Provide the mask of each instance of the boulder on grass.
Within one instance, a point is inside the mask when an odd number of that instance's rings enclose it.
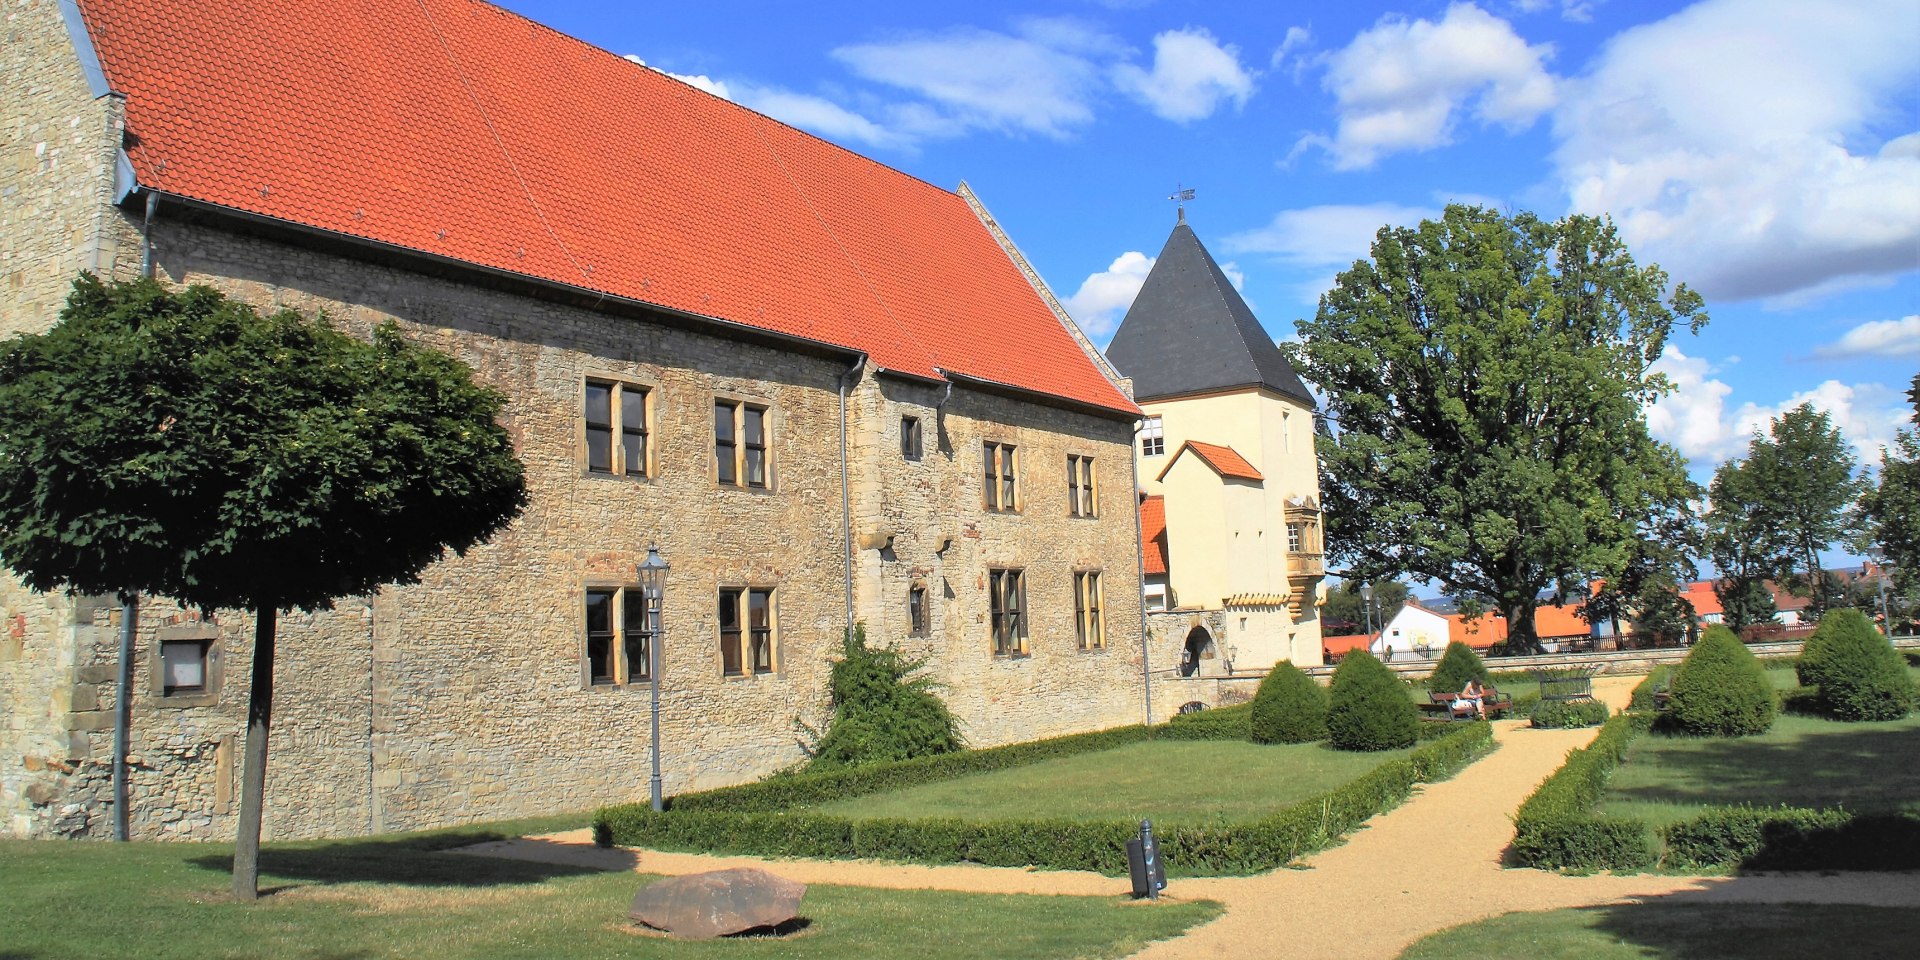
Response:
[[[643,924],[684,939],[706,939],[784,924],[795,919],[807,886],[758,869],[738,868],[661,879],[637,891],[628,915]]]

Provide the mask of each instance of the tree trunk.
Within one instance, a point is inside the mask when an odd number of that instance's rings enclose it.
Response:
[[[232,892],[235,899],[250,900],[258,898],[258,864],[269,734],[272,710],[277,610],[270,602],[264,602],[256,612],[256,631],[244,758],[243,783],[233,867]]]
[[[1509,649],[1523,650],[1531,654],[1545,653],[1538,638],[1535,617],[1537,601],[1513,604],[1503,611],[1508,619],[1508,631],[1507,642]]]

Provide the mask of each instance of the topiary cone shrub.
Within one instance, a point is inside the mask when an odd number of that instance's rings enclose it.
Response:
[[[1818,707],[1833,718],[1845,721],[1872,721],[1900,719],[1911,711],[1916,691],[1901,655],[1858,609],[1837,609],[1826,614],[1806,644],[1797,668],[1802,685],[1818,687]]]
[[[1761,734],[1770,728],[1778,711],[1773,691],[1762,665],[1730,629],[1718,625],[1710,627],[1679,667],[1672,682],[1669,708],[1662,716],[1663,731],[1696,736],[1732,737]]]
[[[1327,726],[1331,745],[1338,749],[1353,751],[1373,751],[1403,748],[1414,744],[1418,734],[1417,710],[1401,682],[1390,669],[1365,650],[1355,650],[1347,655],[1335,670],[1329,692]]]
[[[1250,740],[1255,743],[1302,743],[1318,741],[1327,738],[1327,694],[1316,682],[1288,660],[1276,664],[1260,684],[1253,701]]]
[[[1483,687],[1490,683],[1490,674],[1481,658],[1465,643],[1455,641],[1449,643],[1441,659],[1427,683],[1429,691],[1451,693],[1462,691],[1469,680],[1478,680]]]

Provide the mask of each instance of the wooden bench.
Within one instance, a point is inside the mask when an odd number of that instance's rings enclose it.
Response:
[[[1459,692],[1430,692],[1428,701],[1416,705],[1426,714],[1444,714],[1449,720],[1469,720],[1475,718],[1472,709],[1457,712],[1453,710],[1452,703],[1460,697]],[[1496,687],[1488,686],[1483,688],[1481,699],[1482,706],[1489,717],[1513,709],[1512,698],[1499,692]]]

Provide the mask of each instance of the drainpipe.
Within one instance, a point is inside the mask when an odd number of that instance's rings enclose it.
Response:
[[[849,369],[837,377],[840,426],[840,469],[842,490],[844,563],[845,630],[844,638],[851,640],[854,631],[853,594],[853,565],[854,551],[851,535],[849,464],[847,419],[847,390],[854,378],[863,370],[868,356],[861,354]]]
[[[1146,725],[1151,727],[1153,723],[1149,632],[1144,601],[1144,550],[1143,531],[1140,519],[1140,503],[1139,466],[1137,454],[1139,434],[1144,426],[1144,420],[1139,420],[1134,423],[1132,443],[1129,459],[1132,486],[1133,514],[1136,531],[1136,565],[1141,606],[1140,627],[1140,639],[1142,655],[1142,675]]]
[[[111,777],[112,804],[114,808],[113,839],[119,843],[130,840],[129,779],[128,762],[132,705],[134,643],[137,630],[139,600],[136,591],[120,592],[121,615],[116,686],[116,706]],[[158,208],[158,194],[150,191],[146,195],[142,229],[141,277],[151,278],[155,270],[151,230]]]

